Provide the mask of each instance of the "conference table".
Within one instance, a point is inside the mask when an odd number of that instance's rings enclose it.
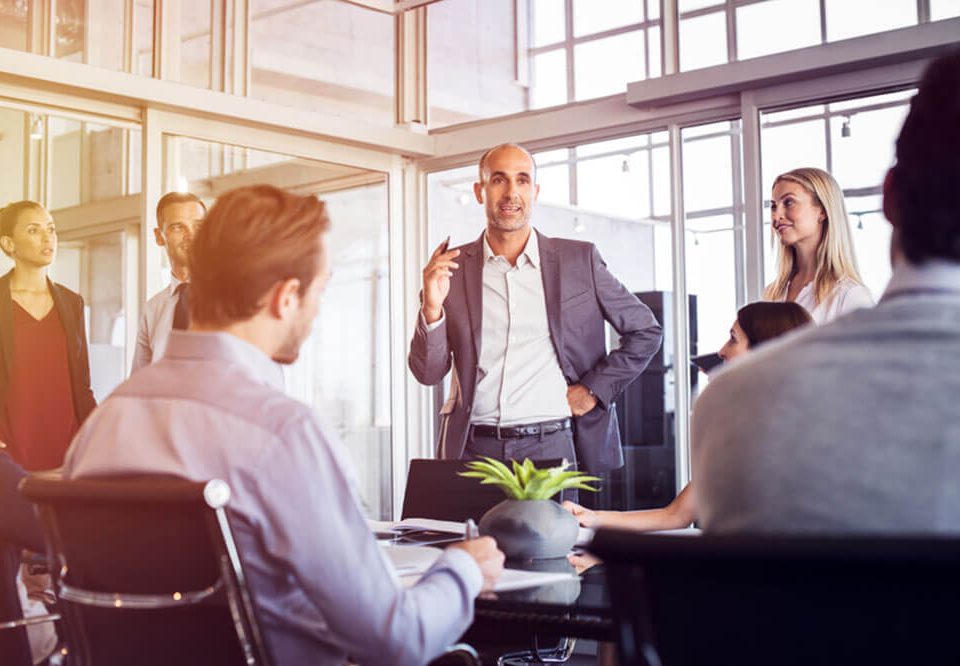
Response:
[[[504,592],[484,593],[475,601],[475,621],[463,638],[468,642],[479,644],[491,641],[529,645],[534,634],[538,637],[541,646],[549,646],[562,637],[578,638],[610,642],[615,641],[615,629],[601,563],[582,573],[579,578],[551,583],[537,587]],[[546,561],[525,565],[508,562],[507,566],[516,567],[528,566],[538,570],[560,571],[566,566],[573,573],[573,567],[566,560]]]

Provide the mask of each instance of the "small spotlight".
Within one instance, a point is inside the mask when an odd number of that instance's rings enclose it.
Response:
[[[458,198],[458,203],[462,206],[467,206],[470,201],[470,196],[466,193],[461,193]]]
[[[40,116],[35,114],[31,114],[30,135],[29,133],[30,139],[37,140],[41,140],[43,137],[43,128]]]
[[[577,233],[581,233],[585,230],[585,226],[579,219],[579,217],[575,217],[574,220],[573,230]]]
[[[628,173],[630,170],[630,166],[629,157],[624,157],[623,161],[622,162],[621,169],[623,173]]]
[[[841,129],[841,137],[846,138],[850,137],[851,133],[850,118],[846,117],[843,122]]]

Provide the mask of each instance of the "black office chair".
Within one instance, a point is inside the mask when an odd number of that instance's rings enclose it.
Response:
[[[471,518],[478,522],[485,512],[506,498],[502,490],[494,485],[481,485],[477,479],[459,476],[459,472],[467,471],[464,460],[413,459],[410,463],[404,494],[401,518],[425,518],[461,522]],[[560,465],[563,461],[557,458],[533,462],[540,468]]]
[[[600,529],[589,549],[604,561],[610,599],[619,628],[620,666],[672,666],[698,664],[778,665],[960,663],[960,645],[956,632],[956,610],[960,596],[960,539],[835,537],[694,537],[646,535],[628,531]]]
[[[231,493],[225,481],[193,482],[174,478],[142,478],[68,481],[28,478],[21,483],[21,492],[36,505],[44,529],[53,584],[63,622],[71,666],[132,663],[139,666],[268,665],[272,664],[260,634],[240,560],[224,510]]]

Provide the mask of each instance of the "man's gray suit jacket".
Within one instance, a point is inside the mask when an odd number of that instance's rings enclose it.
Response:
[[[599,402],[592,411],[574,420],[574,442],[580,469],[598,473],[623,466],[623,458],[614,400],[639,375],[661,345],[661,329],[652,312],[610,273],[595,246],[588,242],[549,238],[537,232],[549,331],[567,385],[579,383],[590,389]],[[438,457],[454,459],[461,458],[465,449],[474,398],[481,341],[483,246],[481,238],[460,247],[459,268],[453,272],[449,294],[444,304],[445,320],[438,328],[427,332],[421,317],[413,336],[408,360],[411,371],[421,384],[438,385],[453,366],[454,373],[450,394],[442,410],[438,439]],[[621,336],[620,346],[607,354],[604,321],[608,321]]]

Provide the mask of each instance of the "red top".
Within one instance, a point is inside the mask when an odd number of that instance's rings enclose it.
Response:
[[[55,306],[43,319],[38,321],[14,301],[13,305],[14,359],[7,396],[6,413],[0,438],[8,445],[8,450],[12,458],[29,471],[56,468],[63,464],[65,453],[79,426],[74,409],[65,332]]]

